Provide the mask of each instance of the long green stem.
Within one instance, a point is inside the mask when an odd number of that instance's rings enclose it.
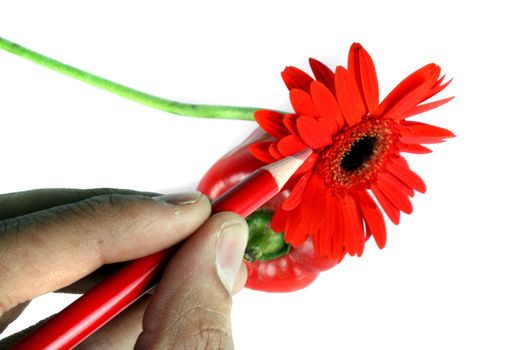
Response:
[[[55,71],[120,96],[147,106],[178,115],[195,117],[225,119],[254,120],[253,114],[259,108],[215,105],[200,105],[183,103],[154,96],[108,80],[63,63],[23,47],[17,44],[0,37],[0,48],[11,53]]]

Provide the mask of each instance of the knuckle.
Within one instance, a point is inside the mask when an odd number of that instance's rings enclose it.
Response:
[[[69,206],[70,210],[75,214],[82,216],[89,216],[90,218],[111,215],[115,214],[119,209],[123,203],[123,199],[118,196],[110,194],[111,195],[105,195],[92,197],[85,200],[73,204]]]
[[[163,326],[159,327],[152,331],[157,334],[150,334],[150,340],[155,339],[153,343],[163,348],[190,349],[233,349],[233,343],[231,333],[231,324],[229,314],[226,307],[217,307],[200,304],[195,303],[195,298],[188,296],[180,305],[171,312],[165,312],[164,317]]]
[[[25,228],[29,226],[37,224],[41,222],[44,215],[40,213],[35,213],[33,214],[20,216],[3,220],[0,221],[0,238],[8,237],[12,235],[16,236]]]
[[[22,229],[26,226],[31,224],[34,220],[29,216],[15,217],[17,218],[8,219],[0,221],[0,276],[5,275],[10,271],[9,267],[12,263],[13,255],[11,252],[12,248],[11,247],[18,242],[20,233]]]
[[[231,334],[229,317],[223,313],[219,311],[202,306],[196,306],[183,313],[177,322],[178,334],[177,341],[185,345],[184,348],[207,349],[228,349],[233,348],[228,344],[231,344]]]
[[[203,349],[231,349],[232,347],[228,345],[229,341],[228,335],[224,333],[224,330],[218,329],[202,329],[199,333],[198,337],[195,338],[199,340],[194,340],[196,348]]]
[[[20,298],[20,286],[17,287],[16,276],[19,272],[23,264],[17,264],[17,261],[25,261],[34,252],[33,246],[37,247],[41,245],[41,241],[35,233],[45,226],[44,214],[38,212],[30,215],[25,215],[0,221],[0,281],[0,315],[5,313],[21,302],[26,300]],[[23,244],[23,242],[28,242],[28,244]]]
[[[126,216],[126,219],[134,220],[140,213],[138,206],[132,204],[141,196],[127,196],[116,194],[109,194],[92,197],[79,202],[67,205],[64,207],[64,211],[70,214],[69,217],[80,219],[87,219],[91,220],[95,219],[99,221],[111,220],[117,217]]]
[[[2,292],[0,296],[0,317],[3,316],[6,312],[12,308],[12,303],[4,297],[4,293]]]
[[[77,227],[81,230],[85,231],[90,235],[96,236],[97,251],[101,252],[101,256],[106,256],[106,236],[94,233],[98,231],[92,229],[92,223],[96,222],[101,226],[105,227],[108,232],[118,229],[114,226],[118,223],[119,229],[123,231],[130,230],[134,227],[140,214],[140,209],[138,205],[133,205],[135,199],[126,196],[115,194],[96,196],[67,206],[66,211],[71,215],[65,215],[70,219],[75,221]]]

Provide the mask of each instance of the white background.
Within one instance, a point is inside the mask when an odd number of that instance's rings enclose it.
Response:
[[[427,181],[428,193],[414,197],[414,215],[402,216],[400,226],[388,225],[388,244],[381,252],[371,243],[362,258],[351,258],[322,276],[309,288],[292,294],[268,294],[246,290],[234,297],[233,328],[237,349],[523,349],[525,317],[523,198],[523,104],[524,82],[523,20],[518,1],[439,2],[410,1],[317,1],[237,3],[209,1],[165,2],[91,1],[81,5],[67,1],[3,2],[0,6],[0,35],[23,45],[89,71],[157,95],[189,102],[254,106],[291,110],[279,72],[288,64],[307,69],[307,58],[313,56],[333,66],[345,63],[350,43],[360,41],[375,59],[382,98],[409,73],[427,63],[436,61],[454,81],[440,96],[458,96],[450,104],[414,119],[449,128],[458,138],[432,147],[434,154],[410,157],[411,166]],[[254,122],[189,119],[150,109],[67,78],[0,51],[0,193],[47,187],[115,187],[164,192],[192,188],[214,161],[255,128]],[[63,306],[70,299],[61,295],[41,297],[4,335],[24,327]]]

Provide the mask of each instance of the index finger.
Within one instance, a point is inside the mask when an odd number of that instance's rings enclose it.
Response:
[[[95,196],[115,194],[128,195],[142,195],[150,197],[159,195],[158,194],[149,192],[141,192],[125,189],[104,188],[86,189],[56,188],[47,188],[4,194],[0,194],[0,220],[11,218],[50,208],[57,206],[68,204],[84,200]]]
[[[211,209],[209,202],[205,196],[194,194],[193,197],[172,198],[168,201],[173,204],[140,196],[127,196],[115,195],[94,197],[77,203],[66,205],[0,222],[0,231],[5,231],[0,237],[0,314],[17,304],[68,285],[105,264],[135,259],[167,248],[184,239],[192,233],[209,217]]]

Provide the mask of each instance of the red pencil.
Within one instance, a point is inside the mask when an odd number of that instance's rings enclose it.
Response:
[[[68,349],[77,345],[130,305],[158,282],[164,268],[176,249],[174,247],[130,262],[115,274],[96,286],[19,342],[13,349]],[[307,149],[294,155],[263,167],[225,193],[212,203],[212,212],[232,211],[246,217],[279,192],[287,181],[311,154],[311,149]]]

